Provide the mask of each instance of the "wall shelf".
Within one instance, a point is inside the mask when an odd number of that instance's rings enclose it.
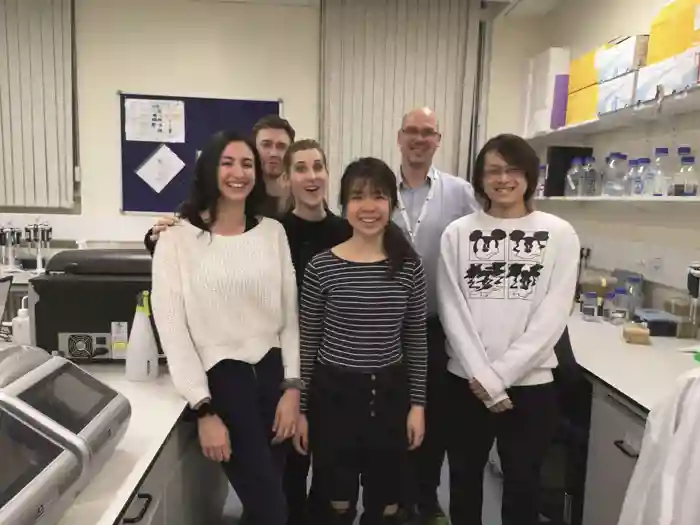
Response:
[[[575,196],[571,197],[559,196],[552,196],[550,197],[538,197],[535,199],[539,201],[576,202],[608,202],[641,203],[700,203],[700,197],[649,197],[638,197],[624,196],[620,197],[612,196]]]
[[[544,133],[536,134],[526,139],[535,144],[547,145],[559,141],[567,143],[585,138],[587,136],[609,131],[627,128],[643,123],[669,121],[677,116],[700,111],[700,85],[678,93],[668,95],[657,101],[647,102],[606,114],[600,116],[596,119],[564,127]]]

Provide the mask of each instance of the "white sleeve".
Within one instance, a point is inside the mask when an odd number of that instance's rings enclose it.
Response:
[[[152,267],[152,305],[154,318],[163,350],[167,357],[169,370],[176,388],[192,407],[204,399],[210,397],[206,372],[190,335],[185,308],[178,250],[176,244],[176,236],[165,231],[160,238],[154,255]]]
[[[525,332],[515,340],[501,357],[492,363],[493,368],[508,388],[547,359],[564,330],[571,313],[571,307],[574,296],[578,272],[580,245],[578,237],[572,227],[568,226],[554,246],[554,256],[552,272],[548,284],[546,295],[536,307],[527,324]]]
[[[439,316],[449,344],[454,351],[458,360],[469,376],[478,380],[487,391],[495,403],[506,397],[504,384],[492,368],[488,360],[487,354],[478,334],[465,298],[460,285],[459,244],[458,231],[449,227],[442,236],[437,273],[437,292]]]
[[[292,261],[287,237],[281,225],[279,231],[280,240],[277,244],[280,251],[282,278],[282,294],[283,324],[280,335],[280,339],[285,379],[296,379],[300,377],[300,354],[298,308],[298,299],[295,270]]]

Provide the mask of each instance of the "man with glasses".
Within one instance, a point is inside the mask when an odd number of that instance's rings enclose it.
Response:
[[[426,435],[422,446],[411,454],[411,473],[407,507],[417,507],[421,525],[437,525],[447,522],[438,501],[437,494],[446,448],[446,414],[448,401],[444,394],[447,360],[445,352],[445,335],[437,315],[436,277],[441,235],[450,222],[479,209],[472,187],[467,181],[440,171],[432,163],[442,138],[436,113],[428,108],[419,108],[408,112],[403,118],[401,128],[398,133],[398,143],[401,153],[401,167],[398,179],[399,205],[392,220],[402,229],[422,258],[428,283],[428,315],[427,330],[429,350],[426,419]]]

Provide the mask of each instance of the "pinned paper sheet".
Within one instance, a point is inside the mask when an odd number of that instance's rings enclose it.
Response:
[[[125,108],[124,124],[126,141],[133,141],[181,143],[185,143],[185,101],[138,99],[133,98],[124,100]]]
[[[155,192],[159,193],[178,175],[185,165],[178,155],[165,145],[161,145],[136,171],[136,174],[150,186]]]

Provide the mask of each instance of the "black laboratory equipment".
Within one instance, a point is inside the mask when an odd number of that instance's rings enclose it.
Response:
[[[33,344],[50,352],[58,351],[59,355],[75,361],[99,362],[124,360],[138,293],[151,288],[151,258],[146,250],[91,249],[87,250],[68,250],[57,253],[48,262],[45,274],[30,280],[29,304],[33,312],[31,317],[32,340]]]
[[[566,175],[572,164],[574,158],[587,158],[593,156],[593,149],[588,147],[553,146],[547,149],[547,159],[548,171],[545,189],[545,196],[564,196]]]

